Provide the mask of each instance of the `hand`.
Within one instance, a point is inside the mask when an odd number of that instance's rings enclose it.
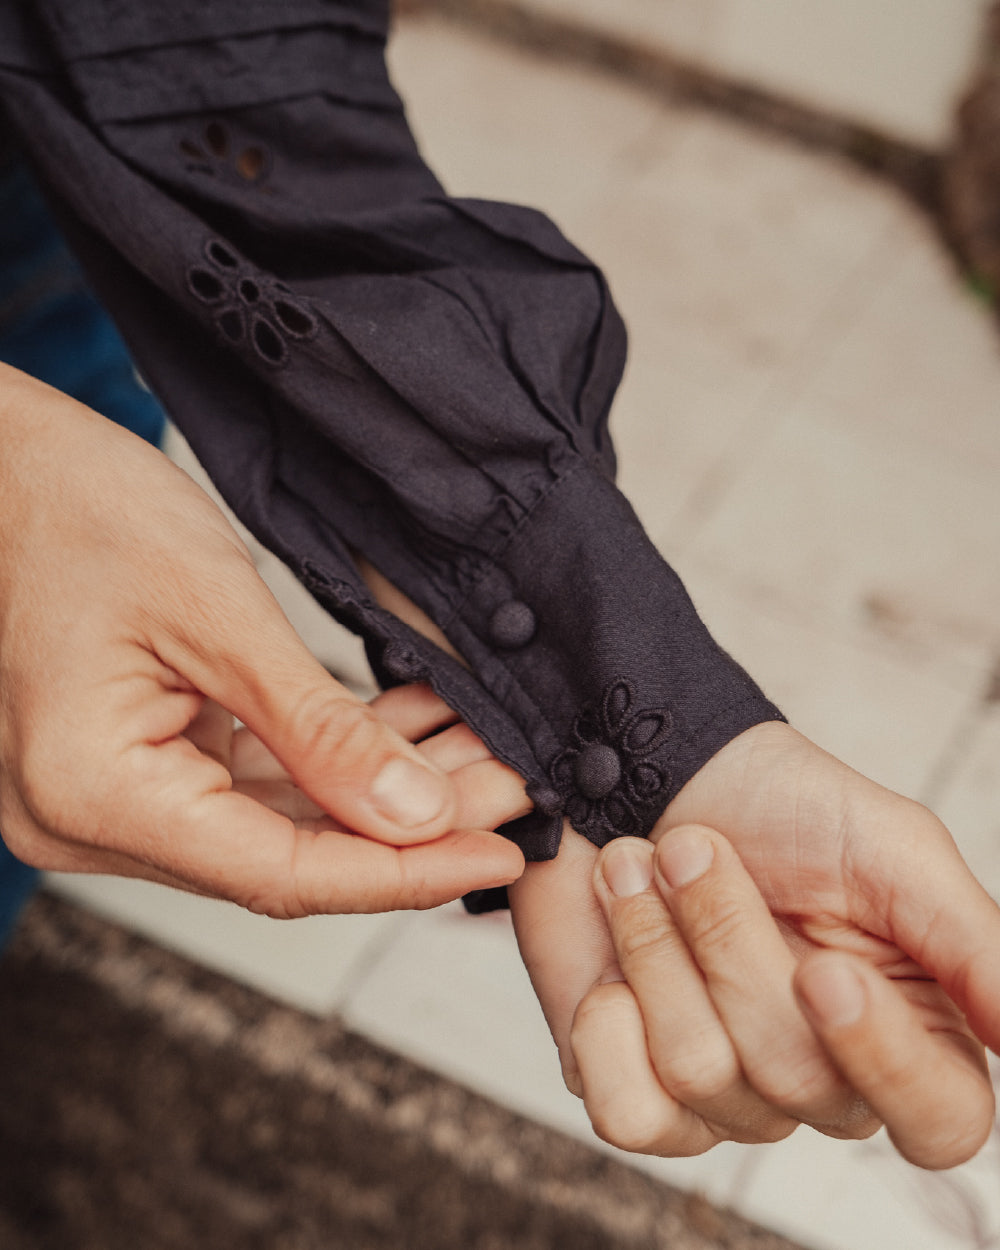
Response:
[[[698,1153],[721,1139],[773,1141],[804,1120],[831,1136],[864,1137],[883,1119],[903,1156],[927,1167],[951,1166],[975,1153],[992,1126],[993,1098],[979,1041],[1000,1048],[1000,912],[972,877],[940,822],[925,809],[859,776],[784,725],[768,723],[739,736],[703,768],[668,807],[653,836],[663,844],[648,862],[658,888],[614,898],[605,877],[636,844],[612,844],[601,856],[574,835],[553,864],[532,866],[511,893],[522,948],[560,1050],[568,1085],[584,1095],[600,1132],[627,1148],[674,1154]],[[697,835],[712,848],[711,865],[685,885],[670,885],[671,865],[686,858],[690,869]],[[720,831],[692,835],[691,822]]]
[[[601,985],[583,1000],[574,1023],[572,1042],[580,1067],[584,1096],[598,1131],[629,1134],[642,1150],[695,1153],[723,1140],[778,1141],[803,1121],[834,1137],[866,1137],[884,1121],[903,1155],[926,1166],[950,1166],[976,1151],[992,1127],[992,1094],[983,1051],[944,989],[895,952],[873,950],[868,958],[798,937],[798,928],[775,920],[730,844],[715,831],[685,825],[666,834],[657,847],[625,838],[600,857],[594,885],[606,911],[625,981]],[[619,1057],[611,1076],[607,1054]]]
[[[993,1098],[982,1051],[955,1008],[961,1002],[979,1020],[978,1032],[996,1050],[1000,1044],[1000,954],[1000,912],[968,872],[943,826],[927,811],[861,777],[785,725],[769,724],[747,731],[706,764],[669,806],[652,837],[664,840],[657,886],[652,889],[652,846],[628,838],[599,852],[566,824],[557,860],[529,865],[508,893],[521,952],[557,1044],[568,1087],[583,1097],[597,1131],[612,1143],[638,1152],[682,1155],[702,1152],[721,1140],[775,1141],[804,1121],[835,1137],[865,1137],[884,1119],[901,1154],[928,1167],[950,1166],[974,1154],[992,1128]],[[666,873],[683,851],[684,830],[669,832],[687,821],[719,826],[730,840],[702,831],[714,853],[706,877],[671,887]],[[630,848],[645,866],[637,896],[615,900],[604,874]],[[447,642],[398,591],[369,569],[365,573],[380,599],[447,648]],[[966,921],[922,969],[914,959],[930,929],[961,916]],[[857,1020],[843,1017],[853,989]],[[908,843],[910,872],[896,862]],[[750,857],[752,877],[738,856]]]
[[[475,862],[485,838],[481,833],[452,833],[430,843],[396,847],[372,842],[346,830],[306,796],[272,753],[247,728],[236,728],[232,715],[208,699],[184,735],[204,754],[219,761],[231,775],[234,791],[293,822],[299,835],[323,843],[324,853],[337,856],[338,880],[327,886],[321,903],[296,913],[378,911],[430,908],[455,898],[466,888],[455,883],[480,870]],[[457,795],[457,825],[463,829],[484,829],[521,815],[529,809],[520,777],[496,761],[488,749],[426,685],[402,686],[380,695],[369,705],[379,718],[417,745],[422,755],[448,775]]]
[[[0,367],[0,827],[13,853],[43,868],[139,876],[233,900],[251,909],[283,916],[318,911],[423,906],[514,878],[523,866],[519,850],[486,831],[455,832],[469,807],[438,761],[441,743],[420,750],[327,674],[300,642],[256,572],[241,541],[209,498],[157,451],[75,402],[7,367]],[[305,797],[330,819],[302,827],[235,785],[224,756],[197,748],[215,704],[239,718],[276,758]],[[494,772],[499,787],[498,820],[524,809],[519,780]]]

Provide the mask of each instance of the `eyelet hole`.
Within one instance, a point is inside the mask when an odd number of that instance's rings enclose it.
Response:
[[[295,337],[304,337],[315,332],[316,326],[314,318],[304,310],[288,301],[283,299],[275,299],[274,304],[274,309],[277,319],[285,330]]]
[[[189,274],[189,282],[191,290],[200,299],[206,302],[214,302],[221,298],[223,291],[223,284],[216,275],[204,269],[197,268],[191,270]]]
[[[253,343],[259,355],[268,362],[276,365],[284,363],[286,356],[286,351],[284,343],[277,331],[267,322],[258,318],[253,322],[252,333]]]
[[[238,258],[227,248],[217,240],[213,240],[206,246],[206,253],[210,260],[223,268],[232,270],[238,267]]]
[[[261,292],[257,283],[249,278],[243,278],[239,283],[238,288],[239,294],[242,300],[248,304],[255,304],[260,298]]]
[[[243,318],[237,310],[231,309],[222,313],[218,319],[218,324],[225,337],[234,343],[242,340],[244,332]]]

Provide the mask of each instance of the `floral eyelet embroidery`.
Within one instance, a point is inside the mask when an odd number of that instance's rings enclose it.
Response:
[[[219,120],[210,120],[196,137],[184,136],[179,140],[178,149],[188,171],[222,179],[229,184],[242,187],[253,186],[265,193],[271,193],[273,189],[266,184],[273,164],[268,148],[256,143],[241,144],[234,136],[230,126]]]
[[[226,340],[233,344],[248,343],[258,357],[273,368],[283,366],[288,360],[288,340],[305,340],[316,334],[318,325],[315,317],[305,304],[294,296],[287,286],[268,274],[255,270],[222,241],[212,238],[204,248],[205,264],[193,265],[187,273],[188,288],[195,298],[213,309],[215,325]]]
[[[671,775],[654,757],[670,733],[672,723],[668,710],[636,710],[634,689],[621,679],[608,686],[599,704],[585,709],[575,718],[570,746],[557,756],[550,768],[551,781],[565,798],[565,813],[575,828],[586,836],[602,839],[642,831],[642,814],[667,787]]]

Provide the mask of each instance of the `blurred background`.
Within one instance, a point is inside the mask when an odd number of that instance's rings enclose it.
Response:
[[[631,334],[631,359],[613,418],[622,485],[659,547],[681,574],[710,628],[803,732],[874,779],[928,803],[948,824],[984,884],[1000,897],[1000,342],[995,295],[1000,286],[1000,17],[986,0],[613,0],[412,0],[399,8],[391,54],[394,75],[427,158],[450,192],[537,205],[604,267]],[[631,1159],[596,1142],[580,1106],[562,1087],[555,1055],[503,915],[469,918],[458,904],[433,913],[274,922],[136,881],[50,877],[46,899],[25,919],[20,959],[53,959],[60,926],[72,925],[86,957],[59,967],[153,1012],[158,1027],[230,1044],[210,1005],[251,991],[275,1006],[286,1031],[331,1047],[344,1029],[417,1065],[454,1089],[454,1115],[425,1140],[428,1157],[455,1162],[473,1105],[494,1137],[514,1130],[464,1094],[468,1090],[552,1133],[537,1157],[551,1160],[561,1139],[619,1167],[587,1206],[586,1162],[538,1200],[586,1210],[586,1229],[464,1234],[468,1246],[760,1247],[795,1244],[820,1250],[954,1250],[1000,1246],[1000,1136],[966,1167],[935,1177],[906,1166],[882,1139],[835,1144],[804,1129],[774,1147],[723,1146],[697,1161]],[[311,648],[362,692],[372,689],[360,647],[319,612],[271,556],[258,552],[260,567]],[[400,1217],[380,1245],[452,1245]],[[271,1246],[367,1245],[329,1231],[285,1232]],[[633,1208],[659,1214],[629,1225],[618,1200],[636,1175]],[[147,990],[170,982],[176,1012],[149,1003]],[[526,1174],[508,1159],[507,1202],[515,1204]],[[171,432],[168,451],[197,475],[185,445]],[[177,952],[195,965],[159,962],[158,951]],[[101,938],[105,920],[127,933]]]

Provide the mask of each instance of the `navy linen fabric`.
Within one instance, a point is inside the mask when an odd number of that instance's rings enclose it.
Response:
[[[382,681],[427,680],[527,782],[537,811],[506,829],[533,859],[555,855],[563,815],[597,845],[623,833],[647,833],[669,799],[727,741],[755,723],[781,717],[743,671],[710,638],[676,577],[654,549],[613,482],[614,458],[606,421],[625,358],[625,333],[601,273],[543,215],[523,207],[448,197],[420,158],[382,60],[387,15],[382,0],[216,0],[206,3],[37,0],[0,16],[0,91],[11,132],[38,172],[66,233],[150,383],[235,511],[334,615],[363,634]],[[431,616],[470,665],[467,671],[375,604],[354,567],[357,550]]]

